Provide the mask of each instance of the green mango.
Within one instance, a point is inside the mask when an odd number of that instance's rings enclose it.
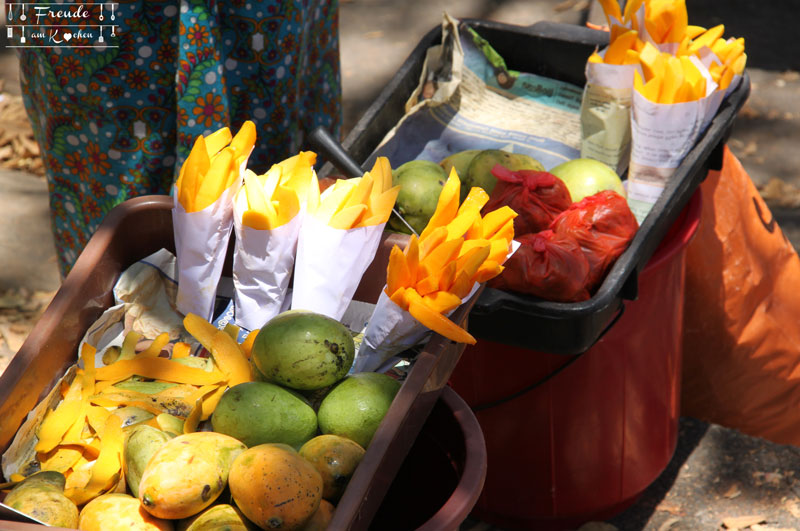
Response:
[[[450,176],[451,169],[455,168],[460,180],[465,179],[470,164],[474,158],[482,150],[474,149],[453,153],[439,162],[440,166],[444,169],[446,175]]]
[[[140,424],[132,428],[125,441],[123,453],[126,469],[125,478],[128,486],[133,496],[138,498],[139,484],[145,468],[149,460],[157,450],[173,437],[166,432],[145,424]]]
[[[267,382],[245,382],[230,388],[224,393],[211,417],[211,423],[213,431],[234,437],[249,447],[270,443],[283,443],[297,449],[317,433],[317,417],[311,406],[297,395],[278,385]]]
[[[413,229],[418,234],[422,232],[436,209],[438,199],[447,177],[443,168],[435,162],[426,160],[415,160],[404,163],[393,171],[393,185],[401,187],[395,206],[397,211]],[[390,217],[389,225],[393,230],[410,235],[412,231],[394,214]]]
[[[482,151],[475,156],[470,163],[466,174],[466,178],[462,178],[461,197],[462,202],[472,187],[482,187],[490,196],[498,179],[490,172],[497,163],[513,171],[526,169],[538,171],[545,171],[544,167],[539,161],[525,154],[507,152],[502,150],[490,149]]]

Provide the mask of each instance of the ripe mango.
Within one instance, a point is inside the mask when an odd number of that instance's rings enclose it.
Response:
[[[259,381],[241,383],[229,389],[224,393],[211,417],[211,422],[213,430],[236,438],[249,447],[267,443],[282,443],[298,448],[317,433],[317,420],[315,412],[301,396],[272,383]]]
[[[176,526],[177,531],[256,531],[258,528],[246,519],[246,518],[238,508],[228,504],[219,504],[210,507],[200,513],[189,519],[183,520]]]
[[[321,475],[323,479],[323,498],[327,500],[336,501],[341,497],[349,481],[365,454],[364,448],[354,441],[340,436],[329,434],[324,434],[313,438],[304,444],[299,450],[299,454],[313,465]]]
[[[299,310],[291,310],[280,314],[269,321],[261,328],[254,342],[251,356],[259,372],[268,381],[296,390],[314,390],[328,386],[342,379],[349,371],[354,360],[355,348],[351,333],[344,325],[329,317],[314,312]]]
[[[476,149],[472,149],[454,153],[443,159],[439,163],[445,172],[445,174],[449,176],[452,168],[455,168],[459,178],[463,180],[466,176],[470,164],[474,158],[482,150]]]
[[[6,505],[39,521],[55,527],[73,528],[77,527],[79,514],[77,506],[63,494],[65,483],[65,477],[62,473],[54,471],[41,471],[30,476],[18,484],[9,492],[4,501]]]
[[[173,531],[173,526],[172,522],[155,517],[143,509],[138,499],[127,494],[121,493],[109,493],[97,497],[87,503],[81,511],[77,527],[82,531]]]
[[[236,439],[227,435],[213,432],[195,432],[177,436],[166,443],[154,453],[144,470],[139,486],[139,499],[146,510],[151,514],[159,518],[170,519],[182,519],[196,514],[212,504],[223,490],[227,482],[231,464],[236,457],[246,449],[245,445]]]
[[[234,461],[230,471],[229,482],[231,494],[236,504],[247,518],[263,529],[300,530],[308,523],[318,509],[322,499],[323,482],[319,472],[296,452],[279,445],[265,444],[253,447],[241,453]]]

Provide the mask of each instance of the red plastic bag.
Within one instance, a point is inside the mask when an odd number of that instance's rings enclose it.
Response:
[[[626,249],[638,228],[638,222],[629,207],[625,198],[613,191],[601,191],[574,204],[556,217],[549,228],[557,234],[566,235],[575,238],[586,256],[590,270],[587,288],[591,291],[601,284],[611,266],[619,256]]]
[[[589,299],[587,284],[589,272],[589,264],[577,241],[570,236],[557,234],[550,230],[545,230],[534,234],[525,234],[515,239],[521,244],[518,250],[509,258],[501,275],[490,281],[489,285],[493,288],[529,294],[551,301],[574,302]]]
[[[534,233],[547,229],[554,218],[572,204],[571,196],[564,182],[556,176],[544,171],[526,170],[512,171],[497,163],[492,170],[492,174],[497,178],[497,183],[485,208],[486,213],[506,205],[512,208],[518,215],[514,220],[514,229],[515,235]]]

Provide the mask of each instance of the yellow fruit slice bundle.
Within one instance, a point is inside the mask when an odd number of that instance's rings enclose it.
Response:
[[[679,53],[699,56],[704,48],[710,49],[719,61],[712,61],[708,68],[710,74],[715,83],[719,84],[719,90],[726,90],[736,75],[741,75],[746,65],[747,56],[744,52],[745,48],[744,38],[722,38],[725,26],[721,24],[708,29],[697,27],[698,31],[696,36],[688,44],[685,50],[680,50]]]
[[[506,206],[481,216],[481,210],[490,198],[482,188],[473,187],[463,202],[459,205],[460,181],[456,171],[452,170],[440,194],[435,212],[419,237],[412,235],[404,251],[395,245],[391,251],[387,272],[386,295],[402,309],[409,312],[421,324],[453,341],[474,344],[475,340],[468,332],[447,318],[446,314],[459,306],[476,283],[484,282],[501,273],[513,238],[513,220],[517,214]]]
[[[271,230],[289,222],[298,214],[303,203],[315,208],[319,201],[319,186],[313,167],[316,161],[316,154],[310,151],[302,152],[271,167],[269,171],[262,175],[257,175],[249,169],[245,172],[243,189],[238,192],[245,194],[247,207],[242,216],[242,223],[252,228],[262,230]]]
[[[225,127],[205,137],[199,135],[180,171],[176,184],[178,200],[187,212],[197,212],[206,208],[218,200],[222,193],[240,179],[240,168],[249,156],[256,139],[256,129],[253,121],[246,121],[234,137],[232,137],[229,128]]]
[[[386,157],[378,157],[372,169],[361,177],[338,180],[323,193],[316,209],[309,209],[313,216],[330,227],[343,230],[377,225],[387,222],[400,190],[399,186],[392,187],[392,177],[390,164]]]
[[[123,460],[124,426],[140,422],[174,433],[176,424],[185,433],[196,430],[200,422],[210,417],[227,387],[252,380],[246,353],[231,335],[234,330],[219,330],[198,315],[188,314],[184,321],[184,328],[212,355],[209,363],[184,363],[190,357],[188,344],[178,341],[172,346],[172,358],[160,357],[167,349],[169,339],[166,333],[161,334],[139,353],[135,353],[135,345],[142,335],[131,331],[125,337],[118,358],[102,367],[95,367],[95,348],[88,344],[83,345],[81,353],[83,368],[77,369],[73,381],[62,389],[63,398],[55,408],[47,411],[38,428],[35,449],[42,470],[57,470],[66,476],[65,494],[79,506],[104,493],[112,491],[124,480]]]

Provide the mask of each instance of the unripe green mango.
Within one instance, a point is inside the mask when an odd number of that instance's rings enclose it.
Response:
[[[162,446],[173,437],[170,434],[146,424],[140,424],[132,428],[125,441],[123,454],[126,468],[125,478],[128,486],[134,497],[138,497],[140,481],[145,468],[152,455]]]

